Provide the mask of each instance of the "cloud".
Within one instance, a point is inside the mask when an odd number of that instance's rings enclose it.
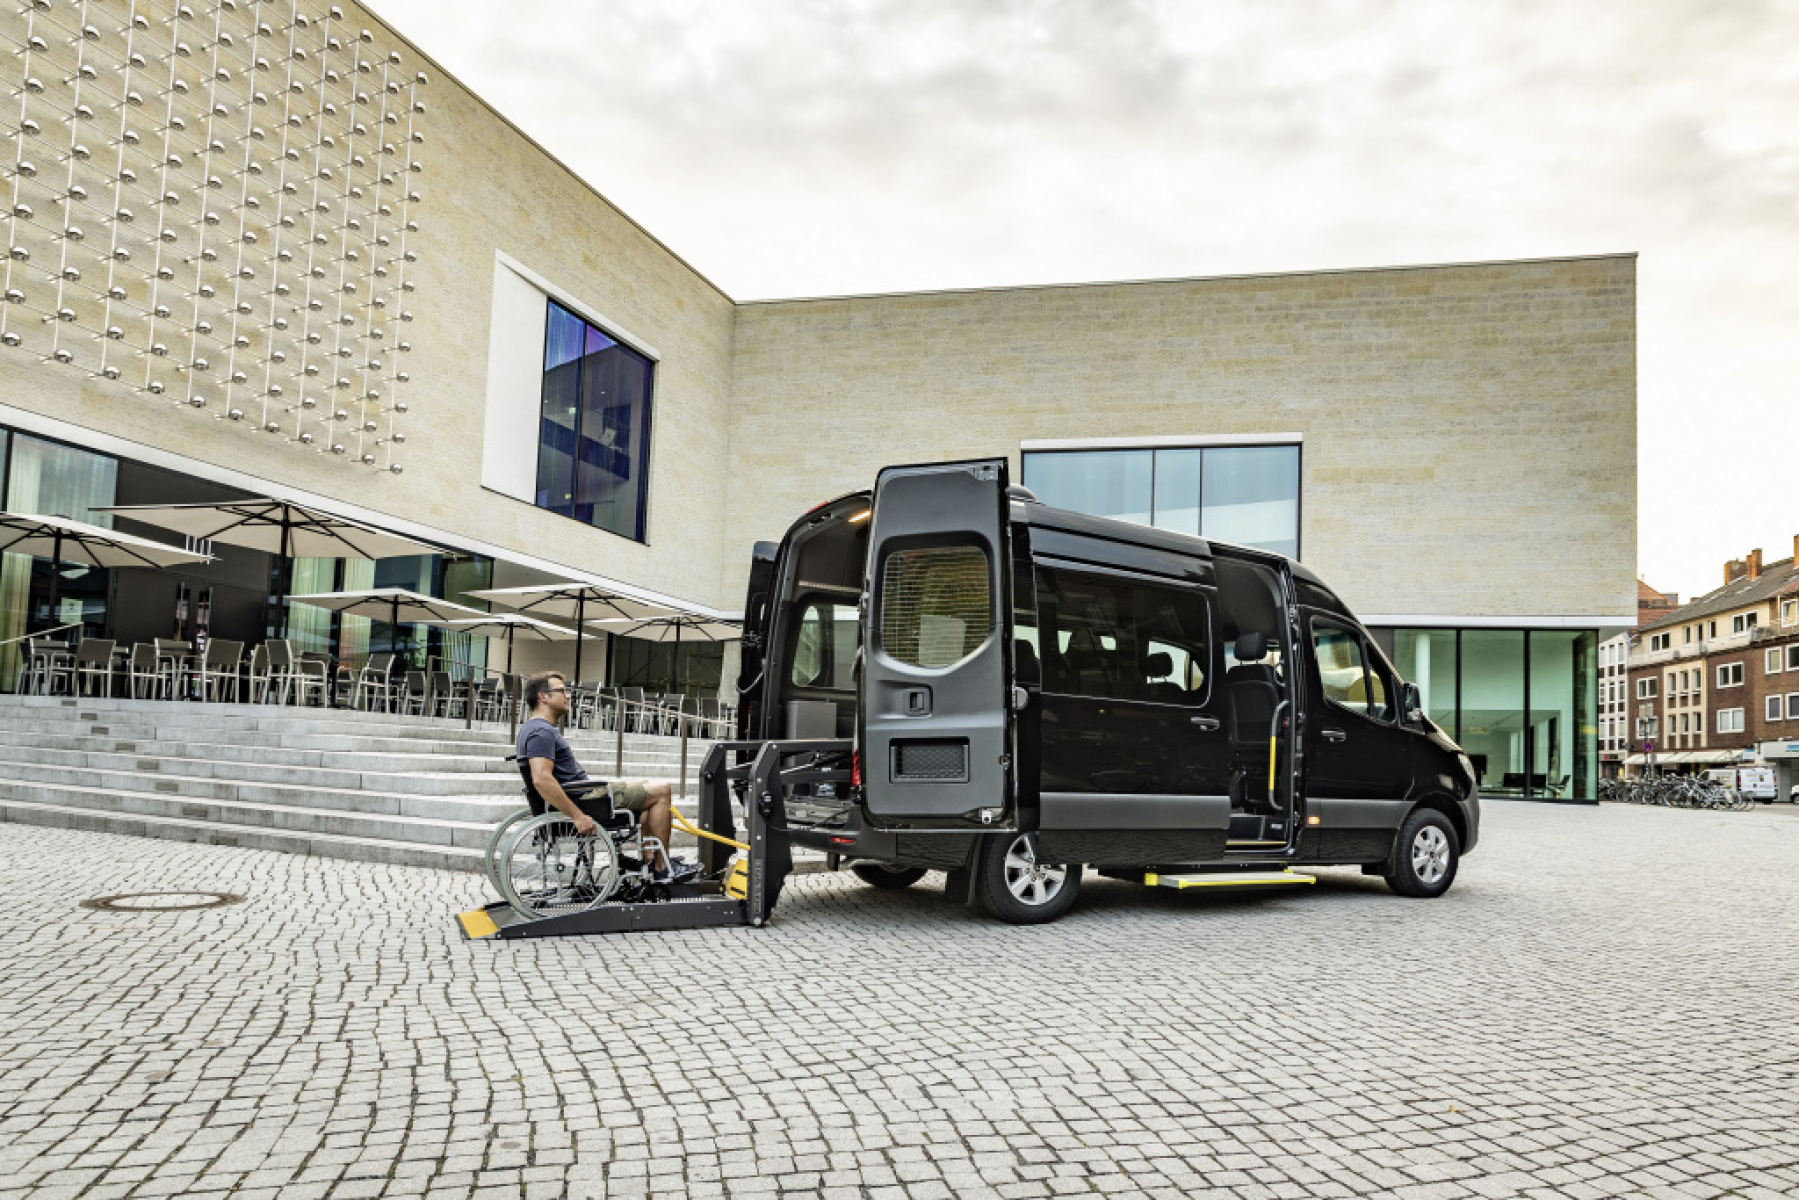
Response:
[[[733,295],[751,297],[1337,267],[1641,250],[1642,555],[1656,584],[1690,591],[1746,545],[1799,533],[1799,498],[1739,467],[1736,434],[1799,441],[1799,301],[1792,285],[1799,249],[1799,0],[1465,3],[1430,0],[1108,0],[1099,4],[1028,0],[712,0],[515,0],[504,7],[439,0],[377,0],[376,9]],[[1708,481],[1702,489],[1665,488],[1677,465]]]

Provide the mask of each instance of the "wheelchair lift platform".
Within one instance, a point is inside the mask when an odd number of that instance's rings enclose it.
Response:
[[[1179,889],[1206,888],[1217,889],[1251,887],[1274,887],[1314,884],[1316,878],[1283,869],[1279,870],[1219,870],[1176,874],[1146,873],[1141,881],[1147,886]]]
[[[742,836],[747,849],[738,859],[720,842],[700,838],[700,875],[694,881],[660,887],[655,898],[604,900],[582,909],[539,916],[523,912],[503,900],[457,914],[458,929],[466,940],[509,939],[762,925],[768,921],[793,866],[785,799],[792,787],[823,782],[848,783],[848,741],[721,742],[713,745],[700,771],[699,829],[734,840],[738,835],[732,802],[733,794],[741,795],[746,828]],[[729,765],[732,755],[747,760]]]

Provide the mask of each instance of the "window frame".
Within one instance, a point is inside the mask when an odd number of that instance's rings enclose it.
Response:
[[[1783,697],[1777,693],[1765,697],[1764,718],[1766,722],[1779,722],[1784,720],[1783,709]]]
[[[1744,685],[1744,673],[1742,661],[1735,662],[1718,664],[1716,668],[1716,687],[1720,690]]]
[[[1636,693],[1635,698],[1639,700],[1654,700],[1657,695],[1656,689],[1657,679],[1651,675],[1639,678],[1636,682]]]
[[[1717,710],[1717,727],[1716,732],[1720,734],[1729,734],[1740,733],[1744,732],[1744,709],[1740,707],[1733,708],[1722,708]]]
[[[537,445],[538,461],[533,474],[532,506],[592,529],[641,545],[649,545],[651,482],[655,419],[660,379],[660,361],[626,337],[591,318],[573,304],[546,293],[544,349],[539,359],[539,393]],[[551,503],[539,503],[537,497],[544,493],[544,415],[551,370],[547,365],[555,324],[553,309],[582,324],[582,342],[585,346],[589,331],[597,333],[617,348],[642,361],[647,372],[641,432],[637,436],[638,447],[627,450],[638,464],[635,531],[627,532],[581,518],[574,511],[564,512]],[[583,426],[590,406],[582,393],[585,383],[585,370],[578,367],[574,423],[571,430],[575,451],[570,467],[571,510],[581,505],[581,446]],[[578,364],[586,358],[585,354],[571,361]]]
[[[1318,681],[1320,697],[1342,710],[1377,724],[1390,726],[1397,723],[1399,703],[1397,695],[1398,681],[1388,666],[1382,673],[1382,683],[1388,690],[1386,708],[1390,711],[1388,716],[1376,715],[1373,709],[1373,686],[1371,678],[1375,656],[1371,651],[1372,641],[1365,631],[1341,618],[1313,613],[1309,619],[1308,651],[1311,658],[1311,669]],[[1317,628],[1323,624],[1348,635],[1360,649],[1364,698],[1362,710],[1331,697],[1325,689],[1317,654]],[[1384,657],[1380,661],[1386,667]]]
[[[1764,675],[1782,673],[1784,656],[1782,647],[1767,647],[1764,652]]]

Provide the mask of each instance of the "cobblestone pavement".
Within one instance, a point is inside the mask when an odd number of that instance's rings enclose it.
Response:
[[[934,876],[906,894],[877,894],[846,874],[797,878],[770,928],[502,944],[462,942],[450,914],[482,899],[473,876],[19,826],[0,826],[0,884],[12,907],[0,951],[0,1194],[11,1196],[576,1196],[703,1195],[1408,1197],[1799,1196],[1799,904],[1799,821],[1786,811],[1737,814],[1489,803],[1485,840],[1446,899],[1404,901],[1358,873],[1331,871],[1304,894],[1180,896],[1099,880],[1060,924],[1012,929],[945,905]],[[233,907],[149,915],[81,910],[83,896],[156,889],[223,889],[248,896]]]

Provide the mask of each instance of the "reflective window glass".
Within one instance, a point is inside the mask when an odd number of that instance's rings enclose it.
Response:
[[[1152,511],[1152,452],[1148,450],[1036,453],[1024,456],[1024,483],[1045,505],[1149,525]]]
[[[1200,507],[1202,456],[1205,452],[1196,447],[1154,451],[1154,487],[1153,524],[1158,527],[1192,535],[1200,534]]]
[[[795,686],[847,691],[854,688],[853,675],[858,625],[855,606],[815,600],[804,603],[798,623],[791,664],[790,679]]]
[[[557,304],[549,302],[536,500],[540,507],[635,540],[644,541],[653,367],[651,361]]]
[[[1313,643],[1322,693],[1326,699],[1365,715],[1369,712],[1367,679],[1360,637],[1348,629],[1325,621],[1313,621]]]
[[[1210,660],[1206,603],[1196,591],[1041,567],[1037,571],[1039,636],[1045,649],[1041,650],[1044,690],[1057,694],[1194,706],[1203,705],[1206,694],[1206,665]]]
[[[1293,446],[1208,447],[1204,456],[1200,527],[1201,535],[1296,557],[1298,549],[1299,450]]]

